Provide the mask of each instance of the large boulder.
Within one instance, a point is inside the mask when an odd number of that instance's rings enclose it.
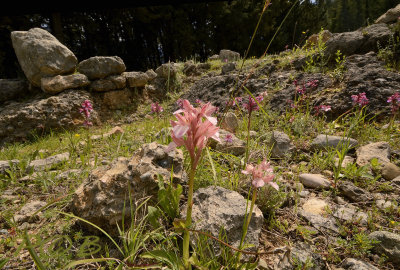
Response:
[[[330,56],[334,57],[335,53],[339,50],[345,55],[359,54],[363,54],[372,51],[377,51],[378,49],[377,43],[379,42],[382,45],[386,44],[392,34],[392,32],[389,27],[385,24],[374,24],[367,27],[350,32],[339,33],[335,33],[326,43],[326,48],[325,53]]]
[[[45,30],[38,28],[34,28],[27,31],[15,31],[11,33],[11,38],[14,49],[19,62],[27,78],[34,86],[39,87],[41,86],[41,77],[53,76],[71,73],[74,71],[78,62],[76,56],[65,46],[58,41],[55,37]]]
[[[73,128],[83,124],[84,119],[79,110],[83,101],[87,99],[92,101],[92,96],[87,91],[81,90],[67,90],[57,95],[49,97],[37,97],[26,101],[12,103],[6,106],[0,107],[0,145],[17,141],[26,141],[32,134],[41,135],[45,134],[51,130],[63,130]],[[100,123],[99,117],[95,107],[91,114],[91,121],[96,124]]]
[[[224,234],[225,233],[228,243],[234,247],[238,248],[241,240],[242,235],[243,223],[245,219],[246,213],[247,200],[237,192],[216,186],[211,186],[206,188],[201,188],[196,191],[193,196],[193,206],[192,213],[193,229],[209,233],[218,238],[222,229]],[[253,250],[257,248],[259,244],[259,238],[264,219],[261,210],[255,205],[252,214],[251,220],[245,240],[246,243],[254,245]],[[213,246],[215,252],[219,252],[219,245],[214,241]],[[186,217],[186,204],[181,212],[181,217]],[[193,239],[192,244],[195,244],[198,234]]]
[[[173,170],[172,174],[173,182],[182,184],[187,178],[183,168],[183,154],[181,150],[176,149],[167,153],[166,150],[167,146],[161,145],[153,142],[145,145],[134,154],[133,158],[118,158],[113,164],[95,169],[76,191],[73,197],[71,208],[74,214],[91,222],[99,226],[103,229],[112,234],[116,234],[118,232],[116,224],[121,225],[121,219],[129,220],[131,212],[129,200],[129,195],[134,201],[149,196],[153,196],[157,194],[159,177],[161,175],[167,184],[171,176],[171,169]]]
[[[84,60],[78,64],[77,70],[81,73],[86,75],[90,80],[101,79],[111,75],[119,75],[123,73],[126,69],[126,67],[123,61],[120,57],[116,56],[97,56]]]
[[[376,23],[384,23],[388,24],[397,22],[399,17],[400,17],[400,4],[397,5],[397,6],[389,10],[378,18],[375,22]]]
[[[0,79],[0,103],[11,100],[21,97],[25,96],[25,94],[29,92],[29,85],[28,81],[19,79]]]

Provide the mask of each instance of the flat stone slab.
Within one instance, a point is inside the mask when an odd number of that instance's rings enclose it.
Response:
[[[68,151],[64,153],[59,154],[52,156],[50,156],[44,159],[39,159],[31,161],[27,169],[27,171],[31,170],[35,171],[48,169],[49,168],[55,165],[60,164],[68,160],[70,156]]]
[[[313,150],[317,150],[329,148],[340,148],[344,147],[353,148],[357,146],[358,145],[358,141],[354,139],[346,137],[328,135],[324,134],[320,134],[312,141],[311,145],[311,149]]]

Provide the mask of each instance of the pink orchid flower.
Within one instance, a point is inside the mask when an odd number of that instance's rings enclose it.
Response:
[[[166,151],[170,151],[175,148],[184,145],[187,149],[193,162],[193,165],[196,166],[202,151],[206,144],[209,138],[213,138],[219,141],[219,129],[216,125],[217,123],[217,119],[211,116],[217,109],[209,103],[203,104],[198,108],[193,107],[188,100],[183,100],[182,105],[182,109],[173,112],[178,121],[171,121],[172,128],[171,136],[173,141],[169,145]]]
[[[271,181],[274,179],[273,168],[270,167],[270,163],[264,160],[263,162],[256,166],[250,165],[252,164],[247,164],[246,169],[241,171],[243,172],[241,173],[248,175],[252,175],[252,185],[256,188],[262,187],[266,184],[270,185],[277,190],[279,190],[279,186],[274,182]]]

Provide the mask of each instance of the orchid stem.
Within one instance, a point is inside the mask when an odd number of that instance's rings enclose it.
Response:
[[[239,247],[239,249],[240,251],[243,247],[244,241],[247,234],[249,224],[250,224],[251,219],[255,203],[257,196],[257,188],[253,188],[253,192],[251,204],[250,209],[250,211],[245,214],[247,214],[245,223],[244,223],[242,235]],[[239,253],[238,256],[238,262],[240,261],[241,253]]]
[[[249,154],[249,148],[250,136],[251,120],[251,111],[250,109],[249,113],[247,129],[247,143],[246,148],[244,167],[242,168],[245,168],[248,162]]]
[[[192,216],[193,197],[194,179],[196,167],[195,163],[192,159],[191,162],[191,169],[189,177],[189,187],[187,205],[187,211],[186,215],[185,228],[189,229],[191,226],[192,221],[191,214]],[[190,270],[191,266],[189,260],[189,252],[190,236],[190,232],[186,229],[184,233],[183,246],[183,260],[185,269]]]

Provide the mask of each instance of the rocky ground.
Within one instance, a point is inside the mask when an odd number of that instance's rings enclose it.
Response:
[[[84,61],[77,66],[88,77],[87,88],[58,91],[57,76],[37,82],[47,93],[32,89],[25,99],[0,100],[0,182],[0,253],[5,254],[0,264],[5,269],[29,269],[34,267],[25,231],[47,269],[61,269],[74,260],[105,257],[116,258],[114,264],[108,264],[110,270],[119,263],[128,269],[133,266],[154,264],[158,262],[142,256],[146,251],[161,247],[175,251],[180,238],[169,218],[144,219],[143,215],[160,201],[161,177],[177,189],[181,185],[183,189],[178,195],[176,217],[184,216],[187,193],[187,170],[189,162],[185,148],[166,153],[166,146],[170,141],[169,128],[179,97],[193,103],[210,102],[219,107],[220,141],[211,141],[209,153],[205,153],[196,175],[193,216],[195,230],[209,233],[236,248],[239,244],[251,180],[241,173],[247,154],[251,163],[256,164],[269,157],[280,191],[265,187],[260,189],[246,241],[254,245],[247,250],[259,253],[243,257],[257,262],[253,269],[398,269],[400,265],[400,127],[398,121],[391,122],[391,107],[387,99],[400,90],[400,76],[397,70],[389,67],[388,58],[383,57],[383,47],[377,48],[377,40],[384,46],[394,26],[375,24],[362,30],[334,35],[326,42],[307,49],[290,50],[256,59],[242,61],[236,53],[225,51],[204,63],[193,62],[165,64],[154,72],[126,72],[118,63],[114,72],[107,71],[101,76],[90,74],[104,61],[120,61],[116,59],[93,59],[95,67]],[[233,250],[214,241],[197,239],[192,244],[198,255],[198,269],[220,269],[228,264],[225,255]],[[249,91],[255,96],[268,92],[261,103],[263,109],[253,112],[250,122],[242,103],[226,106],[235,97],[249,98]],[[89,128],[81,127],[85,120],[79,110],[85,99],[92,101],[94,110],[90,116],[94,126]],[[133,219],[141,240],[121,236],[121,232]],[[370,103],[361,111],[352,101],[351,96],[364,92]],[[93,261],[81,265],[76,269],[104,269],[107,264]],[[113,242],[101,233],[99,228],[108,233],[126,251],[122,257]],[[151,112],[150,105],[158,100],[165,110],[159,115]],[[28,84],[8,82],[17,93]],[[198,248],[209,242],[211,255]],[[329,111],[319,112],[320,105],[331,106]],[[122,80],[129,84],[111,89]],[[222,227],[227,238],[220,236]],[[70,82],[76,78],[61,78]],[[71,213],[86,221],[71,217]],[[210,266],[210,258],[217,264]]]

